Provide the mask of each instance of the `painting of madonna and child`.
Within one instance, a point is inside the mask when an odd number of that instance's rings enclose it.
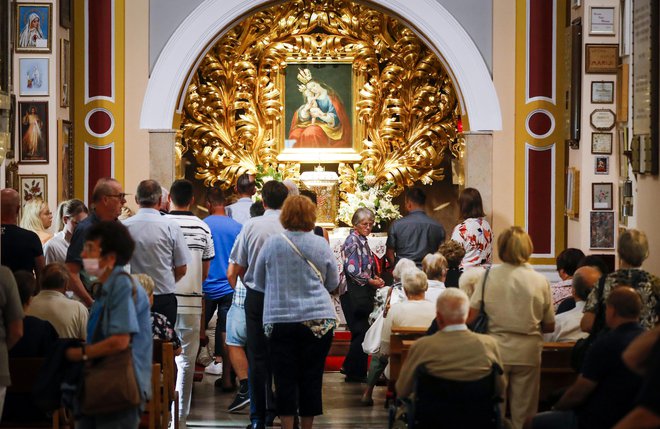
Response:
[[[349,149],[353,148],[351,107],[353,102],[352,97],[352,82],[353,78],[352,65],[347,63],[324,63],[320,64],[289,64],[286,70],[285,85],[285,149]]]

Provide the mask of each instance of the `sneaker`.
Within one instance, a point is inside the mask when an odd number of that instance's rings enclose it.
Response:
[[[249,392],[243,392],[239,391],[236,395],[232,403],[229,405],[228,410],[230,412],[235,412],[240,410],[244,408],[250,404]]]
[[[222,363],[217,363],[214,361],[207,365],[204,372],[211,375],[220,376],[223,374],[223,367]]]

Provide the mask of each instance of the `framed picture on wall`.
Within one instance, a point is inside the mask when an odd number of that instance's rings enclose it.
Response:
[[[49,163],[48,144],[49,140],[48,131],[48,102],[42,102],[19,102],[19,131],[18,135],[19,139],[19,163]]]
[[[590,7],[590,35],[601,36],[615,36],[615,7],[599,7]]]
[[[612,104],[614,101],[614,81],[597,81],[591,83],[591,102],[595,104]]]
[[[609,182],[610,183],[592,183],[592,210],[613,210],[613,183]]]
[[[15,44],[15,49],[17,53],[22,52],[37,52],[50,53],[52,49],[52,11],[50,3],[16,3]]]
[[[592,137],[591,154],[603,154],[608,155],[612,154],[613,138],[613,133],[592,132]]]
[[[58,181],[58,200],[63,201],[73,198],[73,170],[74,162],[73,139],[73,129],[72,122],[61,119],[58,123],[58,145],[57,158],[59,174]]]
[[[59,22],[61,27],[68,29],[71,27],[71,0],[58,0],[59,10]]]
[[[580,179],[580,171],[573,167],[569,167],[567,170],[566,184],[567,188],[565,210],[569,219],[575,220],[579,219],[579,201],[580,185],[579,187]]]
[[[587,44],[585,47],[585,72],[589,74],[616,74],[619,60],[619,49],[618,44]]]
[[[49,58],[19,58],[19,96],[49,96]]]
[[[70,44],[69,40],[61,39],[60,54],[60,107],[69,107],[70,76]]]
[[[615,219],[614,212],[592,211],[590,214],[590,249],[614,249]]]
[[[609,156],[596,156],[595,159],[595,166],[594,173],[597,174],[609,174],[609,160],[610,162]]]
[[[38,175],[30,174],[22,175],[18,174],[19,186],[19,192],[21,200],[21,208],[28,202],[36,198],[40,198],[45,201],[47,201],[47,175]]]

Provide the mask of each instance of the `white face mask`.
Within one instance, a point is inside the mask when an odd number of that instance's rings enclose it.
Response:
[[[97,278],[101,276],[105,270],[104,268],[100,268],[99,258],[83,258],[82,263],[83,261],[83,269],[91,276]]]

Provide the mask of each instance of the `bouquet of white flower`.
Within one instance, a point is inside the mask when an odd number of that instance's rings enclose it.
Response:
[[[362,207],[370,209],[375,214],[375,224],[379,227],[384,223],[400,218],[401,216],[398,205],[392,203],[392,196],[388,191],[395,184],[389,181],[382,186],[376,184],[376,176],[369,174],[364,174],[360,166],[356,169],[357,177],[356,189],[354,193],[347,193],[343,195],[343,199],[340,203],[338,214],[338,220],[351,226],[351,220],[353,215],[357,209]]]

